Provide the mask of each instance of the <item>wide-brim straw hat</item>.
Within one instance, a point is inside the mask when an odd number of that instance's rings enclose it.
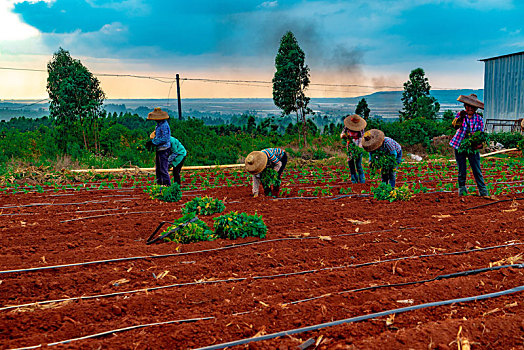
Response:
[[[381,147],[384,141],[385,137],[384,133],[380,130],[376,129],[373,129],[366,131],[363,136],[362,142],[362,146],[366,152],[372,152],[376,150]]]
[[[265,169],[268,159],[266,155],[266,154],[261,151],[253,151],[246,157],[245,162],[245,168],[250,174],[255,175],[259,174],[261,172]]]
[[[162,111],[161,108],[157,107],[156,107],[152,113],[151,111],[148,115],[147,120],[153,120],[157,121],[160,120],[164,120],[169,119],[169,116],[167,112],[166,111]]]
[[[344,120],[344,124],[349,130],[354,131],[359,131],[364,130],[367,125],[367,123],[363,118],[356,114],[352,115],[348,115]]]
[[[484,103],[478,99],[477,95],[475,94],[472,94],[468,95],[460,95],[457,99],[457,101],[459,101],[465,104],[467,104],[471,106],[479,108],[484,109]]]

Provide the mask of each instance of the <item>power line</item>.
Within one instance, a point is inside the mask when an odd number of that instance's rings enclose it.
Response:
[[[235,85],[262,87],[258,85],[248,85],[251,84],[273,84],[273,81],[251,80],[241,80],[221,79],[199,78],[179,78],[183,81],[188,81],[208,83],[219,83]],[[158,76],[135,75],[131,74],[98,73],[92,73],[96,76],[111,77],[125,77],[156,80],[162,83],[171,84],[177,79],[172,77]],[[340,87],[343,88],[358,88],[381,89],[403,89],[403,86],[375,85],[345,84],[310,83],[310,86]],[[46,72],[46,70],[24,68],[0,67],[0,70],[29,71],[42,72]],[[433,89],[444,90],[455,90],[458,88],[448,87],[432,87]],[[335,91],[333,90],[322,90],[325,91]],[[320,91],[319,89],[314,91]]]

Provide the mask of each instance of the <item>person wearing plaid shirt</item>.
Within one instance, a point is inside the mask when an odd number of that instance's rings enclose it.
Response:
[[[469,134],[478,131],[483,131],[484,127],[484,123],[482,117],[476,113],[478,108],[484,108],[484,104],[479,100],[475,94],[469,95],[460,95],[457,100],[464,103],[465,110],[458,113],[453,125],[458,128],[454,136],[449,144],[454,150],[455,157],[458,169],[458,175],[459,197],[468,194],[466,186],[467,170],[467,165],[466,161],[468,160],[472,170],[477,186],[480,195],[490,199],[489,193],[485,184],[480,165],[480,156],[479,152],[470,153],[458,151],[461,143]]]

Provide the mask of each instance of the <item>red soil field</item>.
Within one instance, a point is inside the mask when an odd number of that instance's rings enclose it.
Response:
[[[418,194],[408,202],[378,201],[370,197],[322,197],[311,199],[294,199],[296,187],[287,198],[251,197],[249,185],[184,192],[181,202],[167,203],[151,200],[140,188],[87,191],[68,191],[3,195],[0,199],[1,254],[0,259],[0,349],[38,346],[75,339],[53,348],[88,349],[192,349],[421,304],[495,293],[524,285],[524,270],[514,264],[522,264],[524,220],[524,195],[516,193],[497,196],[505,202],[494,202],[475,196],[458,197],[455,192]],[[313,338],[317,349],[458,349],[458,341],[469,342],[472,349],[522,349],[524,340],[524,293],[517,292],[487,299],[426,308],[293,334],[233,347],[240,349],[294,349]],[[265,239],[218,240],[184,245],[169,243],[146,245],[146,240],[160,222],[179,219],[181,206],[196,195],[205,195],[224,200],[227,210],[261,214],[269,230]],[[437,278],[444,275],[512,264],[516,266]],[[350,185],[354,193],[369,190],[371,183]],[[140,325],[144,326],[91,338],[96,334]],[[137,258],[89,264],[78,264],[116,258]],[[198,216],[212,227],[214,216]],[[165,322],[199,319],[191,322]],[[415,180],[405,176],[400,181]],[[333,186],[341,186],[339,179]],[[30,269],[59,266],[48,269]]]

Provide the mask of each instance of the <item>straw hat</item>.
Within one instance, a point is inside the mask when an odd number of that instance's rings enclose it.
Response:
[[[376,150],[381,147],[384,141],[385,137],[384,133],[380,130],[376,129],[372,129],[370,130],[365,132],[363,136],[362,142],[362,146],[366,152],[372,152]]]
[[[157,107],[156,107],[152,113],[151,111],[148,115],[147,120],[156,120],[154,121],[165,120],[169,118],[169,117],[168,113],[166,111],[162,111],[161,108]]]
[[[245,162],[245,168],[250,174],[255,175],[259,174],[261,172],[265,169],[268,159],[266,155],[266,154],[261,151],[253,151],[246,157]]]
[[[457,99],[457,101],[462,102],[471,106],[479,108],[484,109],[484,103],[482,102],[478,99],[476,94],[472,94],[468,95],[460,95]]]
[[[344,124],[349,130],[354,131],[359,131],[364,130],[367,125],[367,123],[363,118],[356,114],[352,115],[348,115],[344,120]]]

